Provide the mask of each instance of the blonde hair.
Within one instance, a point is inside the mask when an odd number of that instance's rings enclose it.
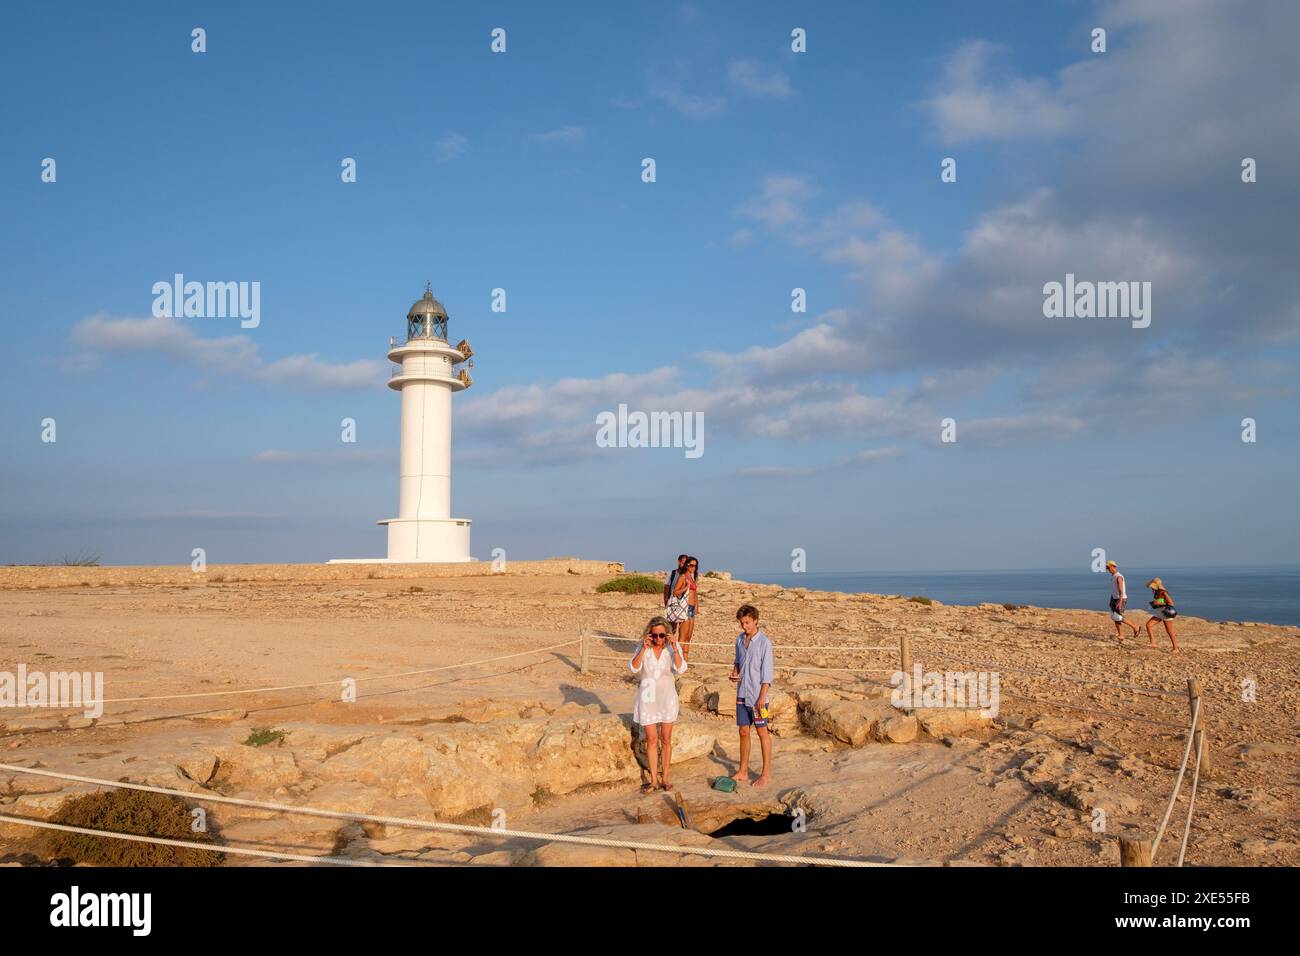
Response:
[[[671,627],[668,621],[662,616],[657,615],[650,619],[643,630],[642,635],[643,639],[650,634],[654,627],[659,626],[664,627],[665,631],[671,632]]]

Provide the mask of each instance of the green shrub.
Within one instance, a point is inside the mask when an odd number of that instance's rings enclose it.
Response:
[[[625,575],[603,583],[596,588],[597,593],[617,592],[632,594],[661,594],[664,586],[663,582],[656,578],[645,575]]]
[[[908,598],[908,601],[929,606],[933,604],[933,600],[926,596],[916,595]]]
[[[267,728],[255,728],[244,742],[246,746],[260,747],[274,742],[278,745],[282,744],[285,738],[285,733],[280,730],[271,730]]]
[[[130,790],[112,790],[92,793],[66,800],[51,818],[52,822],[93,829],[198,842],[213,842],[208,832],[194,832],[191,828],[192,819],[189,806],[178,797]],[[135,867],[140,866],[216,866],[223,857],[215,851],[151,844],[59,831],[43,831],[40,840],[45,854],[52,859],[101,866]]]

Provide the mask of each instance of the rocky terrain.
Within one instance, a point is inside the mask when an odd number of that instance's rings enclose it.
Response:
[[[108,703],[97,718],[70,711],[0,708],[0,763],[256,800],[417,819],[680,845],[938,864],[1117,865],[1119,833],[1155,833],[1184,753],[1188,678],[1201,682],[1209,743],[1187,855],[1188,865],[1295,865],[1300,859],[1296,787],[1300,629],[1178,618],[1182,656],[1116,639],[1104,613],[990,606],[952,607],[898,597],[808,591],[705,578],[690,671],[679,680],[684,712],[674,731],[673,781],[684,798],[693,828],[683,829],[669,797],[639,794],[644,751],[630,723],[634,690],[624,662],[658,597],[595,592],[621,565],[557,559],[511,564],[497,575],[484,566],[215,566],[200,575],[185,568],[0,568],[0,670],[98,671],[111,700],[319,683],[314,687],[206,697]],[[748,862],[476,833],[439,832],[199,803],[222,841],[236,845],[375,860],[463,865],[753,865]],[[775,772],[771,788],[720,794],[709,783],[737,768],[733,689],[726,679],[736,606],[756,603],[776,647]],[[997,671],[1002,695],[995,715],[948,707],[895,708],[888,684],[903,636],[923,671]],[[42,818],[87,785],[0,770],[0,813]],[[40,864],[30,828],[0,823],[0,862]],[[1174,863],[1187,807],[1181,796],[1156,863]],[[582,673],[579,634],[588,633],[589,673]],[[356,702],[340,699],[344,678],[356,680]],[[564,642],[566,646],[524,657],[507,656]],[[467,668],[433,669],[503,657]],[[262,865],[235,857],[226,865]]]

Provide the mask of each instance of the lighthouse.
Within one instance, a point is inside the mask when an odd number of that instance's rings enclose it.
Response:
[[[452,396],[473,384],[466,368],[456,369],[473,355],[467,340],[451,346],[448,339],[449,315],[427,285],[423,297],[412,305],[407,316],[405,342],[390,338],[389,360],[397,364],[387,385],[401,395],[401,417],[398,516],[378,522],[387,526],[388,539],[387,558],[393,562],[469,562],[471,521],[451,516],[451,424]]]
[[[451,517],[451,416],[453,395],[473,384],[464,363],[472,367],[472,350],[466,340],[451,347],[448,338],[449,315],[427,285],[423,297],[412,305],[407,315],[404,341],[391,337],[388,359],[396,364],[387,385],[401,394],[398,516],[377,522],[387,526],[387,559],[335,559],[341,562],[470,562],[470,519]]]

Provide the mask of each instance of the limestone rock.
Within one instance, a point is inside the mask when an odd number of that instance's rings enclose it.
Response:
[[[734,687],[728,686],[720,690],[710,687],[708,702],[708,707],[710,711],[721,716],[734,718],[736,714],[736,700]]]
[[[859,747],[871,740],[881,722],[896,716],[898,712],[887,703],[875,700],[849,701],[827,692],[815,691],[800,698],[799,715],[805,730],[810,733],[826,735],[854,747]]]
[[[1033,786],[1039,788],[1054,782],[1059,775],[1063,772],[1065,764],[1065,753],[1058,751],[1048,751],[1033,755],[1023,762],[1018,771],[1020,777]]]
[[[940,739],[946,736],[958,736],[982,730],[991,726],[993,718],[983,715],[979,710],[952,708],[920,708],[913,711],[925,732],[936,739]]]
[[[196,753],[185,758],[176,767],[189,779],[200,784],[205,784],[209,782],[219,766],[219,759],[214,753]]]
[[[899,715],[888,718],[879,724],[879,734],[883,739],[893,743],[912,743],[917,737],[920,730],[919,722],[915,716],[909,715]]]
[[[703,720],[680,719],[672,726],[672,765],[706,755],[712,752],[715,746],[717,725]],[[639,762],[645,767],[647,761],[646,738],[641,728],[636,728],[636,736],[633,742],[633,749]]]
[[[633,867],[637,865],[636,851],[628,849],[565,843],[546,843],[528,852],[519,861],[519,865],[546,867]]]
[[[1259,857],[1292,849],[1294,845],[1286,842],[1267,839],[1249,839],[1242,841],[1239,845],[1243,853],[1248,856]]]
[[[521,854],[516,851],[499,850],[472,856],[468,861],[471,865],[492,866],[514,866]]]

